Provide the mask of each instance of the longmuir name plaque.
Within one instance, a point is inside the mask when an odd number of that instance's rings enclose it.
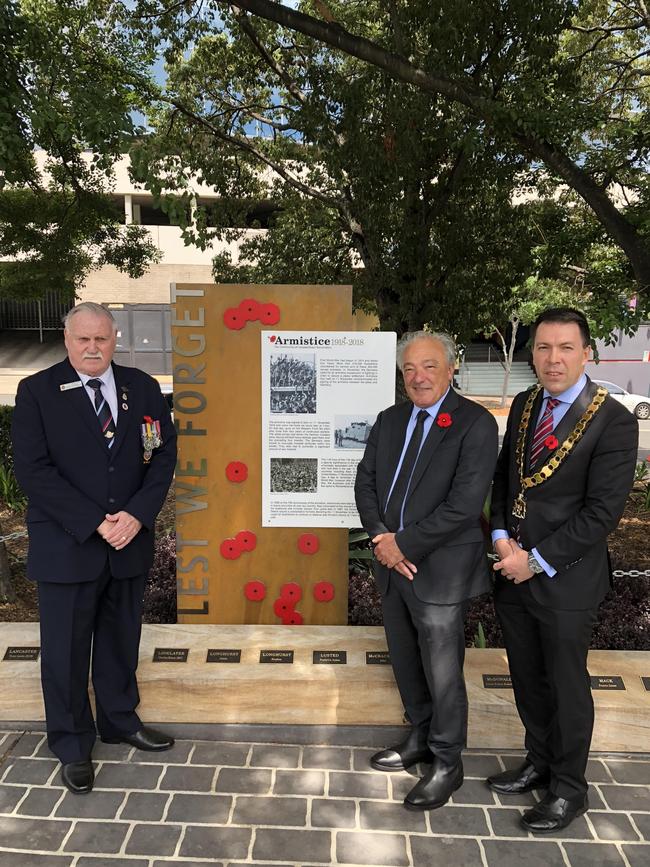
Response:
[[[206,663],[241,663],[241,649],[219,649],[211,648],[207,650]]]
[[[294,650],[261,650],[259,660],[260,663],[276,664],[293,664],[294,660]]]
[[[164,663],[186,663],[188,660],[189,648],[166,648],[158,647],[154,649],[153,662]]]
[[[314,650],[313,653],[313,664],[347,664],[347,652],[343,650],[322,651]]]
[[[40,651],[40,647],[36,646],[8,646],[2,661],[36,661],[39,659]]]

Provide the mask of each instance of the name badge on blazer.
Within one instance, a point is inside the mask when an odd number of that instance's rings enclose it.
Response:
[[[63,392],[74,389],[82,387],[82,383],[80,380],[76,380],[76,381],[60,384],[60,391]]]

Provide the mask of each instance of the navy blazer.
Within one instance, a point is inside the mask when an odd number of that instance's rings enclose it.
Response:
[[[513,503],[519,492],[519,477],[515,459],[516,441],[524,405],[530,392],[521,392],[513,401],[494,480],[491,511],[492,529],[507,529],[512,537],[519,536],[526,551],[536,547],[541,555],[558,573],[552,578],[543,572],[526,581],[537,603],[559,610],[581,610],[596,607],[610,588],[610,572],[606,536],[617,527],[632,485],[638,446],[638,424],[633,415],[614,399],[608,396],[564,461],[549,479],[526,492],[526,517],[519,522],[512,516]],[[560,444],[568,436],[596,393],[597,387],[588,377],[585,387],[553,431]],[[523,587],[505,579],[498,573],[495,590],[501,601],[517,603]],[[532,436],[543,398],[541,390],[532,408],[525,454],[530,454]],[[552,452],[545,447],[534,469],[542,467]]]
[[[414,593],[421,601],[439,604],[454,604],[487,591],[491,587],[480,518],[495,467],[498,445],[497,423],[487,410],[450,389],[439,410],[451,416],[451,426],[442,428],[433,422],[419,454],[404,509],[404,528],[396,534],[396,542],[402,552],[418,569],[414,579]],[[363,526],[370,536],[396,530],[385,526],[385,509],[390,489],[400,457],[413,404],[408,402],[387,409],[380,413],[370,435],[363,458],[358,467],[355,488],[356,502]],[[375,577],[382,593],[388,592],[390,570],[374,560]]]
[[[15,474],[28,499],[27,522],[29,536],[28,577],[38,581],[79,582],[96,580],[108,562],[114,578],[126,578],[147,573],[153,561],[155,519],[164,502],[176,463],[176,434],[167,404],[155,379],[140,370],[112,364],[119,406],[114,445],[108,449],[92,404],[84,387],[61,390],[61,385],[81,380],[67,359],[19,382],[12,426]],[[115,513],[124,510],[140,520],[144,526],[130,544],[118,552],[95,532],[107,513]],[[147,464],[144,460],[141,427],[145,415],[161,422],[162,443]]]

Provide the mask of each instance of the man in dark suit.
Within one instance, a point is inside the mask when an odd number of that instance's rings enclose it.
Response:
[[[417,332],[405,335],[398,345],[398,360],[409,401],[386,409],[377,418],[356,476],[355,495],[360,518],[374,544],[375,576],[382,598],[384,624],[394,673],[411,728],[404,741],[371,757],[372,767],[387,771],[401,770],[421,761],[431,763],[431,768],[404,799],[410,809],[432,809],[443,805],[464,780],[461,756],[467,734],[467,699],[463,674],[464,650],[464,617],[467,600],[488,590],[490,583],[480,517],[497,457],[497,425],[491,415],[479,405],[460,396],[451,387],[455,361],[455,346],[449,335]]]
[[[589,357],[590,335],[585,315],[567,307],[545,310],[532,326],[533,362],[541,385],[518,395],[513,402],[494,481],[491,522],[499,575],[495,589],[496,610],[502,625],[517,707],[526,731],[527,756],[522,766],[488,778],[488,786],[502,794],[517,794],[537,788],[548,788],[545,798],[522,816],[523,827],[537,834],[559,831],[588,808],[585,773],[593,726],[593,703],[586,660],[597,608],[611,585],[606,536],[618,525],[632,483],[638,445],[638,425],[631,413],[588,379],[583,370]]]
[[[12,432],[15,472],[29,500],[27,519],[29,538],[28,577],[38,582],[41,634],[41,669],[49,747],[62,763],[62,781],[74,794],[91,791],[94,779],[91,757],[96,731],[88,695],[88,679],[91,656],[98,729],[102,740],[109,743],[125,742],[145,751],[169,749],[172,738],[143,726],[135,712],[139,699],[136,677],[144,582],[153,560],[154,522],[169,489],[176,461],[176,434],[158,383],[143,371],[111,364],[117,338],[117,324],[108,310],[94,303],[81,303],[67,314],[64,327],[68,359],[23,380],[18,387]]]

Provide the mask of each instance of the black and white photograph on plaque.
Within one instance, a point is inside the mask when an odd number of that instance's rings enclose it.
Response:
[[[318,460],[314,458],[271,458],[270,467],[271,493],[289,492],[294,493],[316,493],[318,484]]]
[[[345,415],[347,416],[335,416],[334,421],[334,447],[338,449],[364,449],[373,425],[377,416],[360,415],[354,416]]]
[[[272,414],[315,414],[317,409],[316,366],[315,353],[295,353],[285,352],[271,355],[270,362],[270,409]]]

